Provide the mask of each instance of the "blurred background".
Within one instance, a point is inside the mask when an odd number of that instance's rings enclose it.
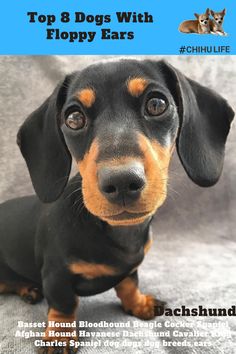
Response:
[[[206,189],[196,186],[188,179],[175,153],[171,164],[169,178],[169,191],[167,200],[157,213],[153,222],[154,245],[140,268],[140,279],[141,289],[147,293],[152,293],[161,299],[167,301],[169,307],[178,307],[184,305],[191,307],[202,305],[206,307],[229,307],[235,304],[236,240],[235,234],[236,224],[236,137],[235,124],[233,124],[227,144],[224,170],[220,180],[216,186]],[[58,81],[71,71],[80,70],[92,63],[102,60],[113,60],[121,57],[107,56],[1,56],[0,61],[0,101],[1,105],[0,120],[0,202],[12,198],[33,193],[30,178],[24,161],[16,144],[16,133],[26,117],[42,103],[50,94]],[[169,56],[164,58],[186,75],[202,84],[215,90],[227,99],[232,107],[236,110],[236,56],[193,56],[189,57]],[[33,339],[14,338],[18,320],[31,321],[41,321],[46,320],[47,307],[45,302],[34,307],[24,304],[16,296],[0,296],[0,353],[34,353]],[[119,322],[133,319],[122,312],[112,289],[104,294],[82,300],[77,320],[99,321],[103,320]],[[203,317],[201,321],[228,321],[233,338],[226,340],[221,336],[214,338],[210,347],[192,349],[181,347],[163,347],[160,340],[158,353],[236,353],[236,318],[217,318]],[[140,353],[149,353],[156,352],[150,347],[139,349],[129,349],[129,352]],[[104,351],[104,348],[87,348],[81,353],[96,353]],[[192,321],[197,326],[197,319],[172,317],[171,321]],[[115,351],[111,348],[106,348],[106,353]],[[147,57],[139,56],[131,58],[143,59]],[[165,317],[156,319],[164,323]],[[164,57],[148,57],[157,60]],[[123,352],[122,347],[115,352]],[[166,340],[172,341],[172,337]]]

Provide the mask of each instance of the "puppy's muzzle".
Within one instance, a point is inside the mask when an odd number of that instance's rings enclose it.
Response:
[[[99,169],[98,174],[98,182],[101,193],[105,196],[108,201],[120,205],[127,206],[139,199],[140,195],[146,184],[146,179],[145,175],[144,166],[139,162],[133,162],[128,164],[117,166],[104,166]]]

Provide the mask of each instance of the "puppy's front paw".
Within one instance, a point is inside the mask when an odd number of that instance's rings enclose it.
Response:
[[[157,307],[164,307],[166,303],[158,300],[156,299],[151,295],[145,295],[141,294],[140,297],[139,301],[133,304],[132,308],[128,309],[126,309],[127,312],[138,318],[146,320],[152,319],[156,316],[158,315]]]
[[[146,320],[151,319],[160,314],[159,307],[163,308],[166,303],[156,299],[151,295],[145,295],[141,293],[137,286],[137,281],[135,281],[134,274],[132,279],[130,276],[122,280],[115,288],[117,295],[121,300],[123,308],[126,312],[138,318]]]

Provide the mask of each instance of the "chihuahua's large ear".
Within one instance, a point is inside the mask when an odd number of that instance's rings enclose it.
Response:
[[[194,15],[198,20],[200,15],[196,13],[194,13]]]
[[[223,166],[225,145],[226,139],[229,132],[231,122],[234,116],[234,112],[225,99],[215,92],[186,77],[181,73],[170,65],[161,61],[161,65],[168,87],[174,98],[179,111],[180,125],[178,136],[176,141],[178,154],[183,165],[189,177],[197,184],[204,187],[212,186],[217,182],[221,174]]]
[[[224,8],[221,13],[224,15],[226,14],[226,9]]]
[[[211,9],[207,8],[205,14],[205,15],[210,16],[210,10]]]
[[[22,154],[26,161],[34,188],[41,201],[46,202],[51,202],[56,200],[62,193],[67,183],[69,177],[71,166],[71,156],[66,145],[61,131],[59,127],[60,112],[66,98],[66,92],[70,78],[69,75],[63,82],[59,84],[51,95],[42,105],[29,116],[20,128],[17,137],[17,142],[20,148]]]

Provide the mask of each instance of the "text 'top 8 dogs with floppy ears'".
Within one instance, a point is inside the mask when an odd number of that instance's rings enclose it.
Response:
[[[103,292],[113,287],[122,303],[124,310],[141,319],[152,319],[155,315],[155,307],[160,303],[153,296],[141,294],[138,287],[138,269],[150,245],[149,228],[152,217],[165,200],[167,191],[168,167],[175,145],[182,164],[189,177],[197,184],[204,187],[212,186],[219,180],[223,165],[225,144],[234,112],[224,99],[215,92],[189,79],[164,61],[150,61],[123,60],[116,62],[96,64],[67,76],[55,89],[51,96],[24,122],[19,131],[17,140],[28,167],[37,196],[29,196],[8,201],[0,205],[0,291],[17,293],[26,301],[34,303],[45,297],[49,305],[48,320],[59,322],[75,322],[78,296],[87,296]],[[68,182],[72,158],[76,163],[79,173]],[[69,347],[69,333],[64,339],[68,345],[61,349],[61,353],[73,353],[73,348]],[[44,348],[44,353],[57,353],[58,347]],[[54,342],[46,329],[44,341]]]

